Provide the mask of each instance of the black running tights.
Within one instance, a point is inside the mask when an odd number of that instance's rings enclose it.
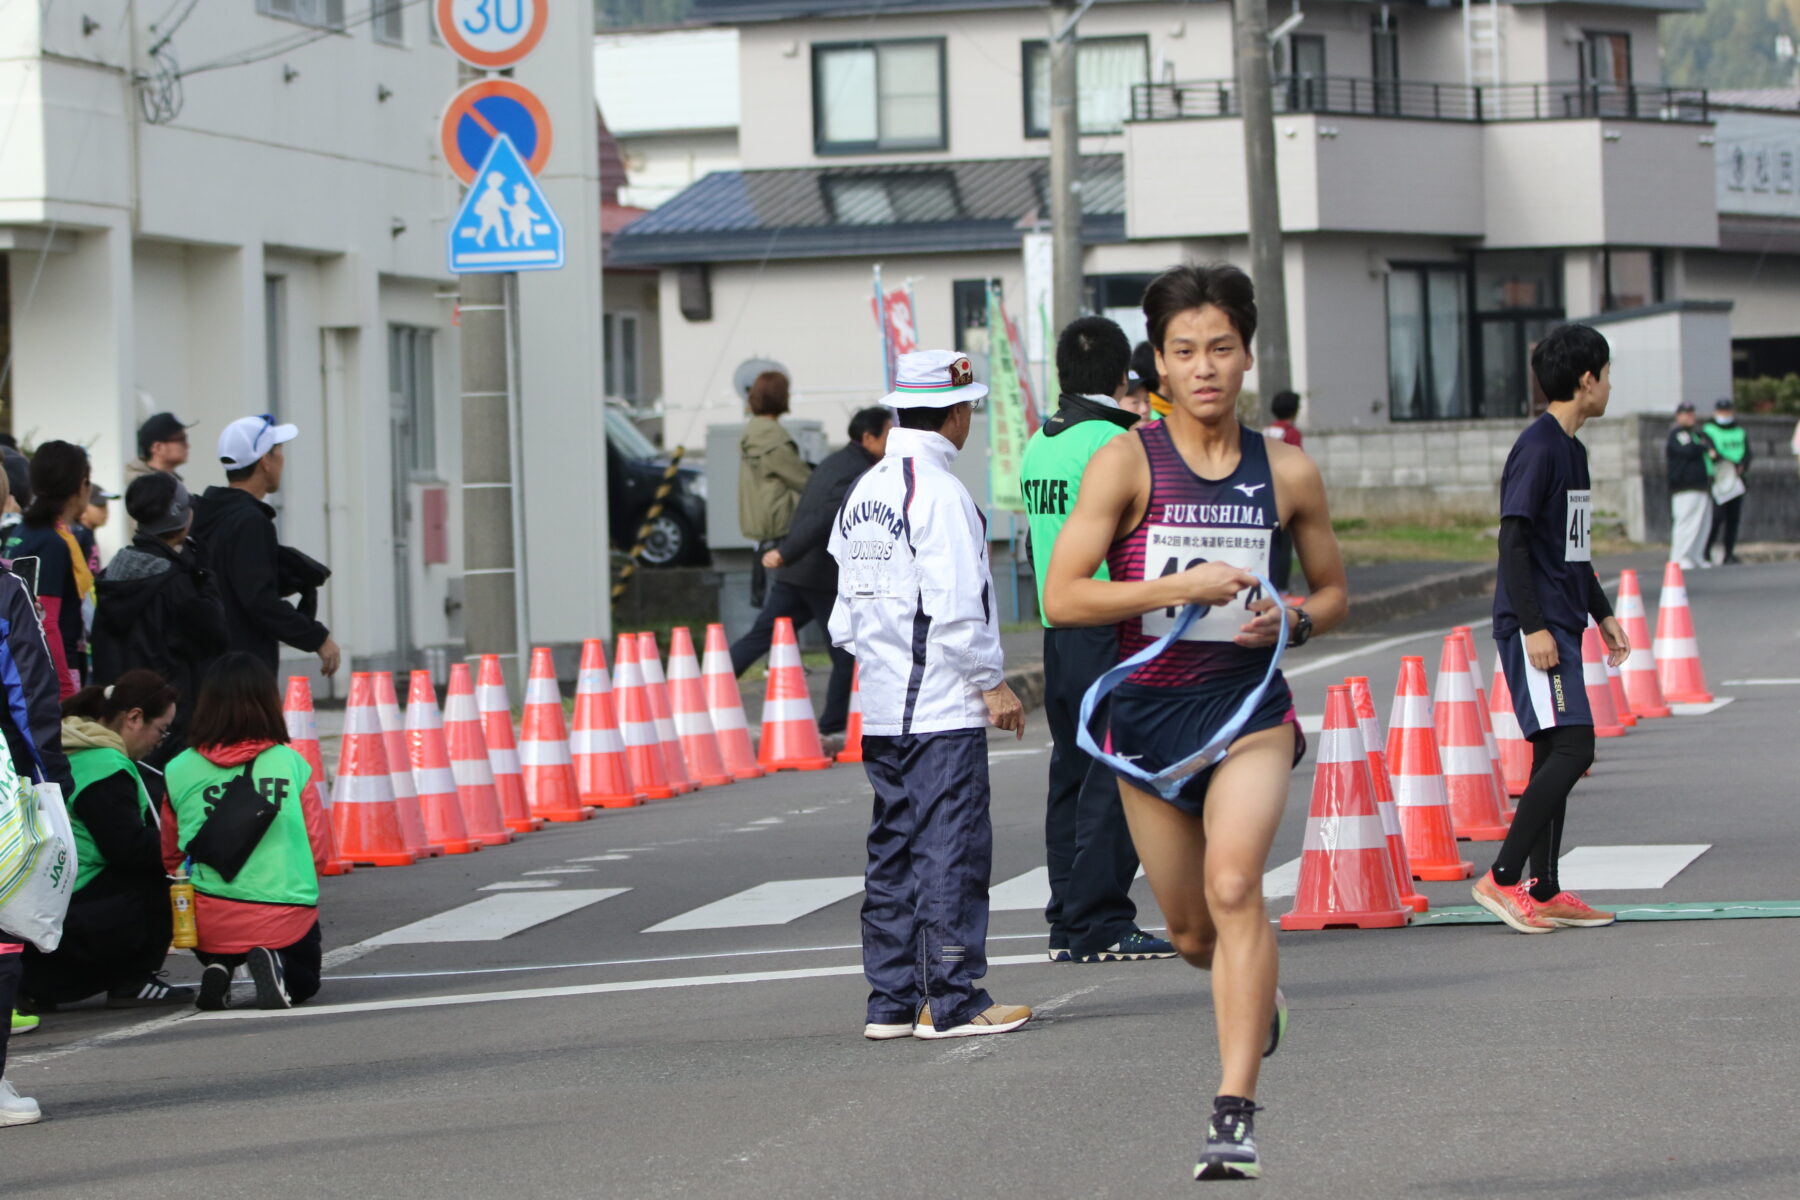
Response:
[[[1535,899],[1548,900],[1560,890],[1557,873],[1568,795],[1594,759],[1595,737],[1592,725],[1575,725],[1544,730],[1532,736],[1533,760],[1530,781],[1517,806],[1517,813],[1492,867],[1495,883],[1507,887],[1518,883],[1529,859],[1531,875],[1537,881],[1532,890]]]

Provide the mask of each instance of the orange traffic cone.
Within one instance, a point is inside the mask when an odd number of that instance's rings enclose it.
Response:
[[[768,680],[763,713],[762,735],[758,758],[759,765],[770,771],[785,769],[816,770],[829,767],[832,761],[824,753],[805,680],[795,633],[790,618],[783,617],[776,620],[768,660]]]
[[[1679,563],[1666,564],[1662,590],[1659,599],[1658,620],[1653,650],[1661,692],[1666,703],[1710,703],[1713,698],[1706,685],[1682,570]]]
[[[1428,911],[1429,900],[1412,887],[1412,876],[1385,759],[1385,753],[1378,719],[1367,677],[1351,677],[1345,681],[1350,688],[1350,699],[1366,754],[1377,810],[1382,822],[1399,902],[1417,912]]]
[[[1665,702],[1658,680],[1658,672],[1637,573],[1634,569],[1623,569],[1620,574],[1616,613],[1632,649],[1620,670],[1629,709],[1634,716],[1649,719],[1669,717],[1673,713]]]
[[[1473,875],[1473,863],[1459,859],[1455,830],[1437,748],[1432,700],[1427,690],[1423,657],[1404,655],[1389,723],[1386,758],[1413,878],[1423,880],[1460,880]]]
[[[1386,835],[1376,804],[1365,745],[1351,706],[1350,686],[1332,685],[1327,688],[1326,714],[1318,747],[1311,808],[1306,827],[1294,910],[1280,917],[1279,924],[1283,930],[1320,930],[1330,928],[1392,928],[1407,925],[1411,913],[1399,901]]]
[[[1434,729],[1455,831],[1458,838],[1480,841],[1502,840],[1508,828],[1500,810],[1502,803],[1481,731],[1475,690],[1462,637],[1454,632],[1445,636],[1434,704]]]
[[[616,644],[614,666],[616,671],[615,690],[628,768],[637,790],[654,799],[666,799],[676,794],[666,779],[663,758],[648,694],[638,662],[638,642],[633,635],[621,634]]]
[[[1610,738],[1623,737],[1626,731],[1619,721],[1614,706],[1605,666],[1605,648],[1598,630],[1591,619],[1582,634],[1582,663],[1584,687],[1593,721],[1595,738]]]
[[[707,626],[702,671],[702,680],[708,712],[718,743],[724,768],[739,780],[759,778],[765,773],[757,764],[755,749],[750,736],[736,675],[733,668],[723,625],[714,623]]]
[[[691,778],[679,738],[675,732],[667,686],[660,660],[660,652],[653,633],[643,632],[636,635],[638,644],[638,664],[650,705],[666,775],[665,781],[678,795],[695,790],[700,786]]]
[[[1630,711],[1629,702],[1623,687],[1622,674],[1619,668],[1613,665],[1609,659],[1603,659],[1603,666],[1607,676],[1610,697],[1612,701],[1616,718],[1621,725],[1628,729],[1636,725],[1638,718]]]
[[[339,876],[352,872],[353,864],[338,854],[329,803],[324,785],[326,779],[318,737],[316,719],[309,683],[305,676],[289,676],[283,707],[290,746],[308,763],[311,774],[303,796],[310,795],[324,817],[323,832],[326,845],[325,866],[318,872],[323,876]]]
[[[436,796],[445,792],[455,803],[466,836],[477,848],[509,844],[514,835],[505,828],[497,797],[490,788],[464,787],[458,779],[448,745],[444,721],[438,706],[434,684],[429,671],[415,670],[411,674],[406,715],[408,748],[423,809],[429,814],[438,803]]]
[[[667,684],[674,727],[690,772],[701,786],[716,786],[735,782],[735,777],[725,769],[707,708],[700,671],[689,629],[676,626],[671,633]]]
[[[1522,796],[1529,782],[1533,756],[1532,746],[1524,737],[1512,703],[1510,689],[1500,665],[1497,661],[1490,696],[1491,713],[1494,723],[1504,782],[1507,794],[1513,797]]]
[[[353,672],[340,762],[332,798],[333,833],[340,853],[359,866],[405,866],[417,861],[402,832],[386,760],[385,742],[375,702],[373,677],[367,672]]]
[[[520,751],[524,788],[532,814],[549,821],[568,822],[585,820],[591,813],[581,805],[568,742],[561,695],[557,685],[551,651],[545,646],[532,650],[521,730]]]
[[[505,823],[514,832],[532,832],[542,828],[543,820],[531,814],[524,788],[522,769],[512,724],[511,705],[499,656],[495,654],[480,655],[475,704],[481,717],[488,758]]]
[[[472,828],[520,831],[507,822],[495,784],[470,670],[466,663],[454,663],[450,669],[450,678],[443,716],[443,724],[451,768],[467,821],[472,821]],[[483,814],[479,820],[472,820],[471,813]]]
[[[373,688],[383,736],[391,788],[408,848],[419,858],[440,856],[446,853],[446,845],[429,836],[410,765],[410,754],[406,743],[404,722],[398,704],[391,672],[373,673]]]
[[[645,797],[633,787],[627,765],[602,641],[588,638],[583,644],[576,691],[571,744],[580,802],[590,807],[627,807],[642,804]]]
[[[836,756],[836,761],[843,763],[859,763],[864,761],[861,747],[863,724],[862,707],[860,699],[860,665],[853,670],[853,679],[848,712],[844,747]]]
[[[1477,708],[1503,822],[1510,822],[1514,814],[1508,802],[1508,793],[1499,754],[1498,744],[1489,697],[1482,683],[1484,675],[1479,652],[1472,626],[1456,626],[1453,631],[1461,636],[1466,651],[1470,678],[1474,685]]]

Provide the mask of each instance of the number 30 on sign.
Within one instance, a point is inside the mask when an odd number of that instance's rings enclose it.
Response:
[[[531,53],[543,36],[547,22],[547,0],[434,0],[434,14],[440,37],[451,51],[470,65],[486,70],[496,70],[513,65]]]

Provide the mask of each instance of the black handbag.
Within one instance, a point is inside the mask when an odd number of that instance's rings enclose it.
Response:
[[[242,869],[275,819],[280,807],[264,797],[252,778],[253,759],[240,774],[231,778],[199,829],[189,841],[185,851],[191,858],[212,868],[227,882],[232,881]]]

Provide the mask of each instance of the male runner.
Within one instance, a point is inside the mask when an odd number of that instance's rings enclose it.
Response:
[[[1553,330],[1532,352],[1531,367],[1550,402],[1547,410],[1519,435],[1502,470],[1498,576],[1494,600],[1494,635],[1521,729],[1533,747],[1532,774],[1492,869],[1473,886],[1474,900],[1520,933],[1546,933],[1560,926],[1595,927],[1613,923],[1614,914],[1591,909],[1577,894],[1561,889],[1557,875],[1567,797],[1594,757],[1594,729],[1583,678],[1581,640],[1590,615],[1598,622],[1612,666],[1622,664],[1631,648],[1591,565],[1591,488],[1586,449],[1575,435],[1586,420],[1604,415],[1610,393],[1610,349],[1604,336],[1586,325],[1563,325]]]
[[[1117,660],[1117,634],[1114,625],[1059,628],[1044,620],[1045,709],[1052,737],[1045,829],[1050,898],[1044,914],[1050,927],[1050,961],[1111,962],[1175,957],[1174,946],[1139,929],[1129,892],[1138,864],[1111,771],[1077,746],[1076,733],[1083,694]],[[1138,416],[1121,407],[1121,393],[1126,389],[1130,344],[1118,324],[1104,317],[1089,315],[1067,325],[1056,347],[1057,378],[1064,389],[1056,413],[1028,440],[1020,470],[1041,612],[1044,578],[1057,537],[1078,496],[1082,475],[1097,449],[1136,424]]]
[[[1142,301],[1158,369],[1168,385],[1170,413],[1100,447],[1085,475],[1077,503],[1058,540],[1044,588],[1047,616],[1058,624],[1118,623],[1122,659],[1169,631],[1183,605],[1211,606],[1179,642],[1134,673],[1112,696],[1110,731],[1113,753],[1153,772],[1179,762],[1219,733],[1268,671],[1280,621],[1288,621],[1292,644],[1339,623],[1347,608],[1346,584],[1318,469],[1304,453],[1241,426],[1235,416],[1256,323],[1253,286],[1235,266],[1170,268],[1150,284]],[[1286,1008],[1277,986],[1277,949],[1261,896],[1266,859],[1287,795],[1289,774],[1303,747],[1286,683],[1277,677],[1221,763],[1197,773],[1171,802],[1119,779],[1127,821],[1175,947],[1192,966],[1213,970],[1212,986],[1222,1074],[1196,1179],[1257,1178],[1262,1172],[1252,1129],[1260,1059],[1275,1051],[1285,1030]],[[1250,571],[1267,575],[1272,534],[1280,526],[1290,530],[1311,590],[1304,607],[1286,607],[1261,594]],[[1110,578],[1093,578],[1104,561]]]

